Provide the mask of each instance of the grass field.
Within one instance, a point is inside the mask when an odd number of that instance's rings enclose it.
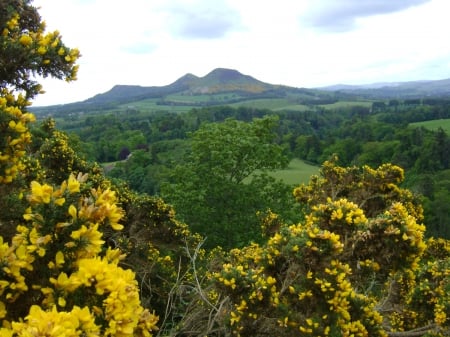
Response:
[[[422,126],[426,128],[426,129],[435,130],[442,128],[446,133],[450,135],[450,119],[440,119],[438,120],[425,121],[423,122],[410,123],[410,126],[414,127],[418,127]]]
[[[370,107],[372,106],[372,102],[368,101],[340,101],[335,103],[329,104],[319,105],[322,107],[326,109],[341,109],[348,108],[356,106]]]
[[[319,168],[318,166],[310,165],[299,159],[293,159],[289,164],[289,166],[285,169],[281,170],[271,173],[271,176],[276,177],[274,178],[282,179],[285,183],[293,185],[299,185],[302,183],[307,183],[309,180],[311,175],[318,174]]]
[[[277,109],[282,108],[288,105],[292,104],[289,100],[282,98],[275,98],[277,99],[270,98],[266,98],[264,99],[260,99],[248,100],[231,104],[229,104],[230,106],[237,107],[242,106],[251,108],[264,109]]]

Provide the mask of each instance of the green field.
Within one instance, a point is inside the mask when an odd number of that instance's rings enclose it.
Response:
[[[450,134],[450,119],[438,119],[440,120],[435,120],[420,122],[412,123],[408,124],[413,127],[424,127],[427,129],[435,131],[441,128],[448,134]]]
[[[276,178],[281,179],[286,183],[292,185],[299,185],[302,183],[307,183],[309,180],[311,175],[318,174],[319,168],[318,166],[310,165],[299,159],[293,159],[289,164],[289,166],[285,169],[274,172],[270,174],[272,176]]]
[[[360,106],[368,108],[372,106],[372,102],[370,101],[338,101],[338,102],[330,104],[328,104],[318,105],[326,109],[346,109],[351,107]]]

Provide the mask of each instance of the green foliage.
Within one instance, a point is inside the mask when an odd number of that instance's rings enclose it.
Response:
[[[350,106],[334,104],[334,110],[330,110],[330,104],[325,108],[313,105],[302,111],[275,111],[242,107],[236,108],[228,106],[213,106],[205,108],[196,108],[182,114],[178,114],[161,111],[157,112],[146,106],[124,106],[113,113],[76,115],[76,113],[58,122],[64,129],[75,132],[83,142],[83,149],[88,149],[88,158],[103,162],[116,162],[122,150],[133,152],[138,151],[150,151],[147,155],[139,153],[139,157],[148,156],[145,161],[131,159],[115,164],[113,170],[108,169],[108,174],[112,177],[125,180],[138,191],[157,195],[160,190],[160,184],[171,179],[167,174],[173,167],[182,162],[185,151],[189,146],[188,132],[195,132],[204,123],[219,122],[231,117],[245,122],[268,115],[279,116],[279,123],[276,129],[278,141],[289,158],[299,158],[318,165],[334,154],[339,156],[341,165],[367,165],[377,166],[387,162],[391,162],[404,168],[406,173],[405,186],[423,194],[423,177],[434,174],[449,167],[449,136],[442,130],[430,130],[410,127],[405,123],[419,119],[441,118],[449,111],[445,100],[433,102],[424,101],[419,105],[400,101],[385,103],[383,109],[369,111],[363,104]],[[431,234],[439,228],[439,235],[447,235],[435,217],[428,217],[427,224]],[[144,144],[133,143],[127,139],[133,139],[133,135],[143,135],[145,139]],[[439,203],[444,195],[439,193],[434,196],[426,193],[426,197]],[[432,210],[430,202],[425,202],[426,211],[431,214]],[[285,99],[297,99],[288,95]],[[428,192],[434,193],[433,189],[427,188]]]
[[[193,230],[207,236],[206,245],[211,248],[220,245],[227,248],[241,245],[260,238],[257,213],[271,207],[276,207],[278,211],[289,213],[289,187],[276,181],[264,172],[283,167],[287,164],[287,158],[283,155],[281,147],[273,142],[276,135],[273,131],[277,121],[272,118],[263,118],[247,123],[229,119],[222,123],[204,125],[192,135],[191,143],[192,149],[184,164],[175,168],[173,175],[173,183],[163,185],[162,192],[163,197],[173,204],[180,217],[192,226]],[[270,202],[280,198],[275,204]]]
[[[430,240],[427,247],[423,238],[424,228],[420,223],[421,208],[410,192],[399,187],[403,177],[403,171],[394,165],[384,165],[377,169],[352,167],[342,168],[331,162],[323,164],[319,177],[314,177],[309,184],[301,185],[294,193],[299,201],[308,204],[308,213],[303,222],[295,225],[286,225],[273,213],[264,218],[265,228],[278,228],[263,245],[252,244],[240,249],[233,249],[212,275],[212,280],[224,300],[219,302],[228,314],[222,323],[227,323],[233,336],[253,336],[345,336],[349,335],[372,336],[394,335],[398,332],[407,336],[417,333],[442,337],[449,328],[447,291],[449,282],[448,255],[448,242],[444,240]]]
[[[75,79],[78,67],[74,64],[79,56],[78,50],[68,48],[62,43],[60,34],[56,31],[49,33],[45,33],[45,24],[41,19],[37,9],[32,5],[30,0],[14,0],[12,1],[1,1],[0,6],[0,27],[1,31],[0,40],[1,51],[0,56],[0,90],[11,88],[20,92],[24,92],[27,99],[32,98],[41,91],[41,86],[33,79],[36,75],[44,77],[50,76],[60,79],[65,79],[69,81]]]
[[[446,132],[444,133],[450,134],[450,119],[438,119],[434,120],[430,120],[421,122],[411,123],[410,124],[411,127],[417,128],[422,127],[435,131],[441,129]]]

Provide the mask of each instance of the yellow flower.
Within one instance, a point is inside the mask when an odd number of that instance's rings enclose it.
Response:
[[[47,48],[44,46],[40,46],[37,51],[39,51],[37,52],[41,55],[43,55],[47,52]]]
[[[54,203],[59,206],[62,206],[65,202],[65,198],[59,198],[55,200]]]
[[[268,277],[267,278],[267,284],[272,285],[276,283],[276,279],[271,276],[270,276]]]
[[[57,279],[51,278],[50,277],[50,281],[55,287],[55,288],[64,290],[68,292],[72,292],[77,289],[80,285],[81,281],[75,277],[68,277],[66,273],[62,272],[63,273],[60,273]]]
[[[332,220],[337,219],[342,219],[343,215],[342,209],[340,208],[338,209],[333,211],[331,215],[331,218]]]
[[[70,193],[72,194],[78,192],[80,192],[80,183],[75,177],[72,173],[69,177],[68,182],[68,188]]]
[[[58,305],[61,307],[65,307],[66,303],[66,301],[63,297],[59,297],[58,300]]]
[[[14,120],[11,120],[8,125],[9,127],[10,128],[19,133],[23,133],[27,131],[27,129],[25,125],[20,121],[16,123]]]
[[[77,210],[75,206],[74,205],[70,205],[68,211],[69,215],[75,220],[77,219]]]
[[[64,254],[60,251],[59,250],[56,254],[55,258],[56,266],[59,267],[64,264],[65,260],[64,258]]]
[[[76,240],[80,243],[78,252],[78,258],[85,257],[92,257],[101,251],[104,241],[100,239],[102,238],[102,233],[98,231],[98,223],[88,228],[83,224],[80,229],[71,233],[71,237]]]
[[[53,192],[53,188],[49,185],[45,184],[41,185],[41,184],[35,181],[31,181],[31,191],[30,202],[35,203],[43,203],[47,204],[50,203],[51,197]]]
[[[27,46],[31,45],[31,44],[33,41],[31,37],[27,34],[23,34],[19,39],[19,41],[22,45]]]
[[[14,30],[18,25],[19,16],[18,14],[14,14],[14,16],[6,23],[7,27],[11,30]]]

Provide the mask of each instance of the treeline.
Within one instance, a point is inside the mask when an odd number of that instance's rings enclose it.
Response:
[[[446,225],[450,220],[446,205],[450,204],[450,171],[450,139],[444,130],[431,131],[421,127],[410,127],[409,123],[440,118],[450,118],[450,105],[444,100],[439,105],[435,100],[433,105],[425,104],[425,100],[416,105],[408,101],[391,101],[387,105],[355,106],[331,110],[316,106],[307,111],[275,111],[242,107],[236,108],[227,106],[195,108],[186,113],[155,112],[149,113],[136,110],[100,115],[89,115],[84,120],[66,121],[60,126],[82,140],[78,148],[85,153],[88,159],[102,163],[119,162],[106,167],[109,177],[126,180],[133,189],[153,195],[160,193],[160,183],[168,180],[172,169],[183,161],[190,148],[189,136],[206,123],[218,123],[230,118],[246,122],[269,115],[275,115],[279,119],[276,142],[281,145],[289,158],[299,158],[318,165],[336,154],[341,165],[370,165],[374,167],[389,162],[403,167],[406,171],[405,186],[423,195],[428,229],[430,234],[450,237],[450,229]]]

